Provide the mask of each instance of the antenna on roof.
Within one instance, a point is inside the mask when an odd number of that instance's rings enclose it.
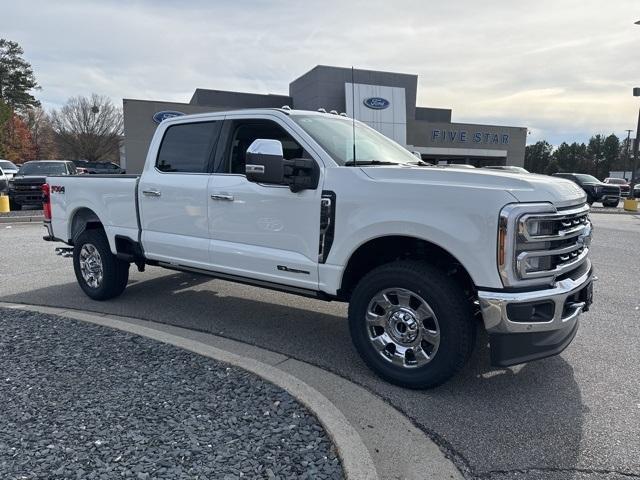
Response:
[[[352,85],[352,121],[353,143],[353,166],[357,166],[356,157],[356,139],[355,116],[355,91],[354,72],[354,68],[352,65],[351,69]]]

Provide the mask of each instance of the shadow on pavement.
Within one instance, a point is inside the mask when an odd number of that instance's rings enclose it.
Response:
[[[121,297],[107,302],[96,302],[86,298],[75,282],[2,297],[0,300],[80,309],[135,317],[212,333],[261,346],[328,369],[354,381],[379,394],[403,411],[430,434],[461,465],[467,466],[477,475],[515,470],[542,469],[573,469],[578,464],[585,409],[571,366],[560,356],[512,368],[492,368],[489,364],[486,333],[480,333],[474,354],[466,368],[450,382],[434,390],[414,391],[399,388],[380,380],[365,367],[351,345],[346,320],[346,309],[343,304],[327,303],[231,284],[192,274],[177,273],[131,283]],[[571,478],[569,471],[565,471],[562,478]]]

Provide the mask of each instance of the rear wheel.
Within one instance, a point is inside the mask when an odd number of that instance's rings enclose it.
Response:
[[[445,382],[462,368],[472,352],[475,339],[475,326],[470,306],[461,289],[452,279],[439,270],[423,262],[409,261],[398,261],[377,268],[365,276],[354,290],[349,307],[349,322],[352,339],[356,348],[368,366],[379,375],[390,382],[409,388],[430,388]]]
[[[106,235],[102,229],[85,230],[76,240],[74,246],[73,259],[75,274],[78,282],[83,291],[91,298],[95,300],[106,300],[119,296],[124,290],[128,282],[129,268],[129,263],[119,259],[112,253]]]
[[[616,200],[612,201],[607,201],[603,202],[603,206],[606,207],[617,207],[619,203],[619,200]]]

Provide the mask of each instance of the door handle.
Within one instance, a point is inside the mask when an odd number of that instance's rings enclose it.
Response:
[[[161,196],[161,192],[157,190],[144,190],[142,191],[143,195],[148,196],[157,197]]]
[[[212,201],[213,200],[234,201],[234,197],[232,195],[224,194],[212,194],[211,197]]]

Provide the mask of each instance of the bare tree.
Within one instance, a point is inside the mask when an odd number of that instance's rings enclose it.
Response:
[[[123,118],[122,111],[114,105],[108,97],[94,94],[89,97],[71,97],[60,110],[54,110],[51,115],[52,125],[56,135],[60,153],[71,159],[85,159],[90,161],[113,160],[118,158],[120,140],[123,133]]]
[[[34,146],[36,159],[54,159],[58,158],[55,133],[52,127],[51,119],[45,110],[39,107],[27,109],[23,117],[29,129]]]

